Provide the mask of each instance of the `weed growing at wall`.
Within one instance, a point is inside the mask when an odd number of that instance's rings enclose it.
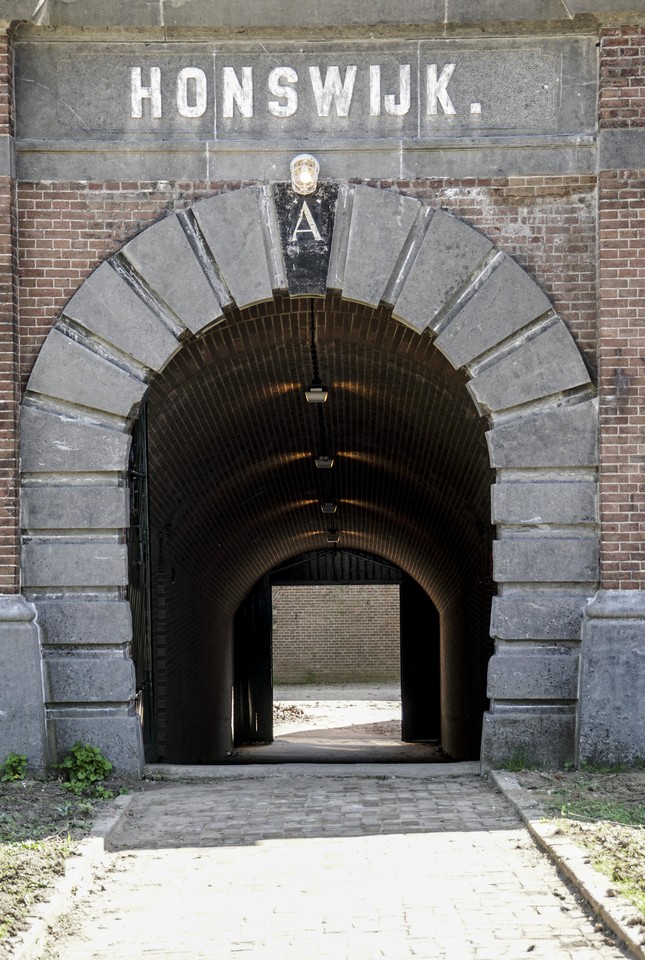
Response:
[[[70,752],[57,767],[67,779],[63,784],[63,788],[78,796],[90,797],[100,799],[110,799],[114,795],[112,791],[103,786],[102,781],[108,777],[113,767],[112,763],[104,757],[99,748],[76,741]]]
[[[25,778],[27,767],[27,759],[26,755],[18,754],[10,752],[0,768],[2,772],[0,779],[3,782],[23,780]]]

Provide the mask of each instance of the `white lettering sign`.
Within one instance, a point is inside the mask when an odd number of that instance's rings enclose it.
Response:
[[[385,96],[383,102],[386,114],[393,116],[404,116],[409,112],[411,104],[411,79],[410,64],[399,65],[399,97],[398,102],[395,95],[389,94]],[[381,67],[377,65],[370,65],[370,116],[381,116]]]
[[[305,234],[311,234],[316,241],[321,241],[322,237],[306,200],[304,201],[293,233],[290,239],[292,242],[297,240],[300,235]],[[306,225],[302,222],[306,220]]]
[[[179,72],[177,79],[177,106],[179,114],[184,117],[191,118],[201,117],[207,109],[207,79],[204,71],[198,68],[186,67]],[[192,88],[189,95],[189,87]]]
[[[444,113],[450,115],[455,115],[456,111],[447,91],[447,86],[455,69],[456,63],[447,63],[439,75],[437,64],[428,64],[427,69],[427,115],[437,115],[440,104]]]
[[[131,117],[137,119],[143,118],[143,101],[147,98],[150,102],[150,117],[157,119],[162,117],[161,84],[161,71],[159,67],[151,67],[150,72],[150,86],[142,86],[142,67],[132,67],[131,72]]]
[[[223,98],[222,113],[225,118],[233,118],[236,106],[240,115],[247,118],[253,117],[253,68],[245,65],[242,69],[242,81],[239,80],[233,67],[223,67]]]
[[[318,116],[323,117],[329,117],[333,101],[338,118],[343,118],[349,115],[357,71],[357,66],[347,66],[345,73],[345,79],[341,83],[340,70],[339,66],[331,66],[327,68],[324,84],[322,83],[320,68],[316,66],[310,66],[309,70]]]
[[[308,95],[309,109],[313,104],[319,118],[346,118],[350,116],[359,78],[362,85],[361,104],[364,111],[366,97],[370,117],[403,117],[410,113],[412,105],[412,72],[410,64],[398,64],[398,79],[392,85],[392,69],[389,65],[389,92],[384,92],[383,69],[380,64],[370,64],[361,75],[356,65],[345,66],[343,74],[339,65],[326,66],[324,80],[320,66],[308,66],[311,89]],[[254,118],[256,92],[253,66],[223,66],[221,74],[221,116],[225,119]],[[276,119],[295,116],[301,108],[303,97],[298,93],[299,73],[292,67],[283,64],[272,69],[261,83],[266,83],[265,111]],[[178,71],[175,89],[176,111],[182,117],[190,119],[203,117],[208,107],[208,80],[204,69],[188,66]],[[149,118],[156,119],[162,118],[162,76],[160,66],[151,66],[146,80],[141,67],[131,67],[131,118],[144,119],[144,102],[148,101]],[[448,91],[448,86],[456,67],[455,62],[445,64],[440,71],[436,63],[426,64],[426,116],[455,115],[457,111]],[[468,104],[468,112],[472,115],[482,114],[482,103],[478,101]]]
[[[277,100],[269,100],[268,105],[269,112],[275,117],[286,117],[294,115],[298,108],[298,94],[292,86],[287,86],[283,84],[294,84],[298,82],[298,75],[295,70],[286,66],[274,68],[270,73],[268,80],[268,89],[270,94],[283,100],[282,104]]]

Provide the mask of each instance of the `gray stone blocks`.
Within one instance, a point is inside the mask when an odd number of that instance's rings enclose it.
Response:
[[[645,591],[599,591],[592,603],[586,607],[583,621],[579,697],[578,738],[578,760],[602,764],[631,763],[645,760],[645,698],[643,694],[643,680],[645,676]]]
[[[419,201],[395,193],[359,186],[355,188],[342,292],[346,299],[365,303],[376,307],[384,297],[390,279],[421,208]]]
[[[121,277],[105,262],[88,279],[65,307],[64,314],[145,366],[159,371],[179,347],[179,342],[149,309]]]
[[[132,437],[115,429],[98,426],[82,419],[74,419],[37,408],[23,405],[21,410],[20,449],[22,471],[26,473],[79,473],[103,471],[126,472]]]
[[[491,637],[508,640],[541,640],[545,641],[560,640],[579,641],[583,611],[590,598],[582,594],[564,595],[546,590],[535,590],[529,593],[496,596],[493,598],[491,622]]]
[[[488,696],[494,699],[509,700],[575,700],[577,696],[578,672],[578,651],[564,648],[535,647],[528,649],[524,645],[515,650],[506,647],[499,649],[489,662],[488,669]]]
[[[143,745],[139,717],[119,714],[100,716],[85,715],[74,713],[73,715],[52,717],[49,721],[49,737],[53,747],[53,761],[64,757],[77,740],[98,747],[114,767],[113,774],[137,777],[141,775],[143,767]]]
[[[527,273],[512,259],[506,257],[498,267],[437,338],[436,345],[455,367],[463,367],[552,308],[550,302]]]
[[[40,627],[43,645],[50,646],[57,645],[66,646],[79,645],[83,646],[100,645],[125,645],[130,643],[132,638],[132,622],[130,606],[126,601],[79,600],[75,599],[55,600],[38,599],[34,604],[37,612],[37,620]]]
[[[59,659],[47,659],[44,663],[49,704],[76,703],[130,703],[135,697],[135,675],[133,662],[123,656],[119,658],[95,658],[80,656],[71,657],[67,656]]]
[[[127,568],[127,547],[118,542],[97,540],[72,543],[28,541],[23,547],[22,556],[23,582],[25,587],[105,587],[124,586],[128,583]]]
[[[584,362],[568,330],[562,321],[558,322],[498,361],[487,367],[468,384],[468,388],[480,409],[485,412],[494,412],[520,405],[547,396],[562,392],[589,382],[589,378]]]
[[[193,209],[195,217],[218,266],[222,277],[238,307],[243,308],[272,298],[272,278],[267,256],[263,228],[263,215],[258,191],[254,187],[222,194],[197,203]]]
[[[57,485],[39,485],[32,487],[24,487],[22,497],[22,528],[34,530],[59,529],[123,529],[129,525],[128,493],[125,487],[96,485],[86,486],[76,485],[71,493],[68,488]]]
[[[0,763],[11,752],[26,755],[29,769],[34,772],[42,772],[46,764],[46,745],[44,699],[41,665],[41,657],[38,631],[34,621],[34,608],[20,596],[1,596],[0,601]]]
[[[493,542],[494,579],[499,582],[597,582],[599,574],[598,545],[596,538],[536,537],[509,537]]]
[[[532,764],[555,768],[560,768],[574,761],[575,715],[565,708],[540,709],[536,707],[484,714],[481,760],[483,771],[506,766],[513,759]]]
[[[434,214],[396,302],[393,313],[395,317],[419,332],[429,327],[434,330],[434,318],[493,248],[490,240],[455,217],[438,210]]]
[[[492,467],[500,468],[596,466],[598,460],[597,436],[598,432],[598,411],[596,399],[577,404],[563,406],[498,426],[486,434]]]
[[[551,524],[589,524],[597,521],[596,486],[594,482],[579,481],[543,482],[511,482],[497,483],[491,488],[492,500],[492,514],[491,518],[493,523],[534,525]]]
[[[66,336],[56,329],[52,329],[39,353],[29,381],[29,390],[33,393],[39,393],[85,407],[126,417],[130,415],[141,399],[146,388],[145,384],[82,345]]]
[[[223,316],[221,307],[191,248],[177,215],[170,215],[139,234],[124,247],[123,253],[148,285],[170,309],[185,327],[194,333],[199,332]],[[174,264],[174,269],[168,270],[168,262]]]

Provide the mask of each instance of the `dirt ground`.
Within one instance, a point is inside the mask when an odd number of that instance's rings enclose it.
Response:
[[[577,771],[550,772],[534,770],[513,773],[521,784],[539,803],[547,819],[555,821],[558,829],[587,851],[591,864],[611,880],[610,889],[627,897],[637,910],[632,923],[641,925],[645,936],[645,769],[622,770],[585,768]]]

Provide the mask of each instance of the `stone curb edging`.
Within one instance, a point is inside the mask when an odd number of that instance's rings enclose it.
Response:
[[[221,765],[199,765],[147,764],[144,768],[143,775],[145,779],[156,781],[180,782],[236,779],[291,778],[295,776],[344,778],[359,777],[390,778],[436,778],[466,776],[480,776],[480,762],[465,762],[428,764],[420,763],[341,763],[311,762],[280,764],[262,764],[258,763]]]
[[[645,960],[645,947],[637,942],[627,923],[628,918],[634,914],[635,907],[621,896],[607,897],[607,888],[611,881],[588,864],[586,854],[569,839],[557,833],[554,825],[542,819],[545,815],[538,802],[528,797],[525,791],[514,777],[501,771],[491,771],[489,775],[492,782],[511,804],[525,823],[531,835],[561,871],[572,883],[608,926],[627,947],[638,960]]]
[[[90,886],[94,869],[99,865],[110,838],[133,799],[135,794],[116,797],[112,803],[110,812],[98,817],[94,822],[90,835],[79,842],[76,853],[65,862],[65,873],[54,886],[50,897],[41,904],[37,904],[35,914],[27,929],[19,939],[10,960],[37,960],[41,955],[39,949],[49,926],[68,909],[72,900],[83,895]]]

